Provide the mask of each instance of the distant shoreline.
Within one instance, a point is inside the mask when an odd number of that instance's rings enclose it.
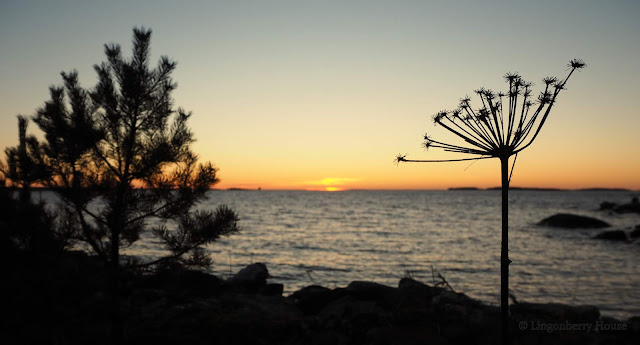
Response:
[[[500,190],[502,187],[490,187],[486,188],[474,187],[450,187],[446,189],[347,189],[340,191],[307,190],[303,189],[278,189],[244,188],[232,187],[230,188],[211,188],[212,191],[302,191],[325,192],[330,193],[350,191],[483,191]],[[565,188],[549,188],[527,187],[510,187],[509,189],[513,191],[576,191],[580,192],[584,191],[588,192],[592,191],[601,192],[640,192],[640,190],[636,190],[624,188],[610,188],[598,187],[573,189]],[[53,191],[54,189],[46,187],[33,186],[29,189],[34,192],[41,191]],[[20,189],[18,186],[16,189]]]
[[[610,191],[615,192],[635,192],[631,189],[619,188],[606,188],[598,187],[586,188],[574,189],[552,188],[523,187],[510,187],[509,190],[526,191],[591,191],[606,192]],[[446,190],[452,191],[465,190],[477,191],[496,190],[501,190],[501,187],[480,188],[476,187],[451,187]]]

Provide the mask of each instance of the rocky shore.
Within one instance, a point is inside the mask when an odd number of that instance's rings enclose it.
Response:
[[[579,230],[590,229],[609,228],[611,225],[601,220],[594,218],[580,215],[561,213],[546,218],[537,223],[537,225],[565,229],[577,229]],[[593,239],[624,242],[631,243],[640,243],[637,239],[640,238],[640,224],[632,228],[629,232],[620,229],[603,231],[593,236]]]
[[[342,288],[331,289],[316,285],[306,287],[288,296],[282,296],[283,285],[268,282],[269,273],[265,264],[251,264],[227,281],[206,273],[175,268],[161,270],[152,274],[126,274],[123,278],[122,311],[127,342],[133,344],[415,344],[499,344],[499,307],[488,305],[452,290],[427,285],[407,277],[400,280],[396,288],[371,282],[355,281]],[[9,276],[5,313],[10,316],[3,344],[96,344],[109,343],[109,300],[104,293],[105,276],[101,262],[76,251],[57,258],[41,258],[13,253],[16,260],[4,267]],[[597,307],[524,303],[511,304],[511,329],[515,344],[637,344],[640,339],[640,317],[618,320],[601,316]]]

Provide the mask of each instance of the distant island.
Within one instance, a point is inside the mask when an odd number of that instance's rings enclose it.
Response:
[[[510,190],[531,191],[567,191],[571,189],[548,188],[525,187],[509,187]],[[501,190],[501,187],[490,187],[492,188],[487,188],[487,190]]]
[[[528,191],[601,191],[628,192],[632,192],[632,190],[623,188],[592,188],[572,189],[550,188],[523,187],[510,187],[509,190]],[[501,190],[501,187],[480,188],[476,187],[451,187],[447,189],[450,191],[457,191],[464,190],[462,191],[471,190],[479,191],[486,190]]]

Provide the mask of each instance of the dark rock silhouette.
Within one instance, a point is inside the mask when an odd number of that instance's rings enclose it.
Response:
[[[640,237],[640,225],[636,225],[633,231],[630,232],[630,238],[634,239]]]
[[[627,213],[636,213],[640,214],[640,203],[637,197],[633,197],[630,203],[620,204],[605,201],[600,204],[600,210],[607,210],[622,214]]]
[[[611,202],[605,201],[600,204],[600,210],[610,210],[614,209],[617,205],[618,204]]]
[[[560,213],[546,218],[539,222],[538,225],[554,227],[565,228],[602,228],[609,227],[610,224],[595,218],[585,216],[570,214],[566,214]]]
[[[625,204],[618,206],[614,209],[615,212],[620,213],[636,213],[640,214],[640,203],[638,203],[636,198],[636,202],[633,202]]]
[[[261,286],[265,285],[267,280],[269,277],[269,273],[267,267],[262,263],[255,263],[247,266],[241,270],[228,280],[228,283],[245,286]]]
[[[317,285],[313,285],[302,288],[289,296],[289,299],[293,301],[305,314],[315,314],[326,305],[331,302],[345,295],[344,289],[333,289],[333,290]]]
[[[611,240],[616,241],[628,241],[627,235],[625,231],[621,230],[613,230],[609,231],[605,231],[600,233],[593,237],[595,239]]]
[[[463,294],[424,284],[410,278],[401,279],[397,288],[372,282],[356,281],[343,288],[330,289],[319,286],[308,286],[287,297],[266,294],[264,289],[249,289],[203,272],[167,267],[152,274],[123,273],[121,304],[125,329],[125,344],[316,344],[495,344],[499,342],[500,307],[487,305]],[[7,284],[11,298],[3,306],[3,311],[12,316],[7,322],[7,330],[2,337],[3,343],[108,344],[110,319],[105,314],[111,300],[103,293],[105,264],[102,260],[77,252],[65,254],[55,259],[30,256],[20,252],[10,252],[14,263],[9,267]],[[640,339],[640,318],[632,318],[625,322],[600,317],[598,309],[592,306],[519,303],[511,306],[512,323],[510,327],[515,343],[526,344],[548,343],[559,344],[636,344]],[[606,322],[626,327],[625,331],[577,332],[555,332],[523,330],[517,326],[522,322],[531,325],[533,321],[551,323]],[[253,283],[262,284],[266,265],[253,264],[237,273],[255,272]],[[263,288],[272,285],[265,281]]]
[[[531,320],[541,320],[563,322],[568,320],[575,323],[582,322],[589,322],[594,323],[600,319],[600,314],[598,308],[594,306],[585,305],[583,306],[571,306],[563,304],[553,303],[519,303],[511,306],[510,308],[511,312],[521,318],[527,318]]]
[[[284,290],[283,284],[277,283],[267,283],[267,280],[270,276],[267,267],[262,263],[253,263],[242,269],[226,281],[225,282],[225,286],[232,289],[249,293],[257,293],[268,296],[281,296]]]

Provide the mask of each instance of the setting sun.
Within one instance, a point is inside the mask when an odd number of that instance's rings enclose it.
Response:
[[[360,179],[352,178],[326,178],[316,181],[309,181],[303,182],[304,189],[311,191],[326,191],[330,192],[343,191],[348,189],[348,184],[354,182],[360,181]]]

